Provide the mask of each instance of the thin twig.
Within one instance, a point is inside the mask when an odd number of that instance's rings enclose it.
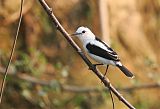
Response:
[[[39,0],[40,3],[48,15],[51,19],[53,23],[54,23],[57,28],[67,40],[69,43],[77,52],[88,66],[90,70],[92,70],[103,83],[105,86],[106,87],[107,87],[117,96],[119,100],[123,102],[127,107],[131,109],[135,109],[135,107],[128,102],[117,90],[113,87],[108,78],[104,78],[102,74],[102,72],[101,74],[98,70],[89,60],[84,54],[78,46],[71,38],[69,35],[62,26],[57,19],[53,13],[51,8],[49,7],[45,1],[46,0]]]
[[[113,109],[115,109],[114,99],[111,91],[109,89],[109,91],[111,98]]]
[[[24,0],[21,0],[20,10],[19,21],[16,33],[13,45],[11,51],[9,60],[7,65],[6,68],[2,82],[1,86],[0,97],[0,103],[1,105],[3,94],[3,93],[5,85],[7,74],[10,64],[12,60],[13,55],[15,50],[17,40],[19,32],[21,22],[22,18],[22,11]]]

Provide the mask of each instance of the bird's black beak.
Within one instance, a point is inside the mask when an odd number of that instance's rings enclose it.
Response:
[[[79,33],[75,32],[76,33],[70,34],[70,36],[74,36],[82,34],[83,33]]]

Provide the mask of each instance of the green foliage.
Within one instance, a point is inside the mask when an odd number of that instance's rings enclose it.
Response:
[[[149,104],[146,102],[137,102],[139,103],[135,104],[135,107],[138,109],[149,109]]]
[[[52,81],[51,82],[51,88],[53,91],[60,92],[61,91],[61,87],[59,82],[55,80],[54,80]]]
[[[149,58],[149,57],[145,57],[144,62],[146,66],[151,67],[156,64],[155,63],[152,59]]]
[[[55,68],[60,69],[63,67],[63,66],[61,62],[58,62],[55,64]]]
[[[33,75],[38,76],[43,73],[44,73],[46,66],[46,59],[45,57],[40,51],[36,50],[31,50],[30,52],[32,53],[31,56],[25,53],[21,52],[19,55],[19,59],[14,62],[15,65],[18,71],[21,71],[33,74]]]
[[[88,100],[89,102],[89,98],[86,96],[80,94],[80,95],[75,96],[73,100],[74,104],[80,108],[81,109],[89,109],[90,106]]]
[[[84,96],[80,95],[76,96],[75,96],[74,100],[73,100],[76,105],[80,106],[86,99]]]

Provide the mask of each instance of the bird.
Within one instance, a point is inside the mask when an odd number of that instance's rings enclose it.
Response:
[[[71,34],[71,36],[79,37],[77,38],[82,42],[84,50],[86,51],[91,58],[97,62],[99,63],[97,64],[92,64],[95,66],[100,65],[104,65],[106,66],[107,64],[106,72],[105,70],[104,76],[105,78],[105,76],[107,73],[107,72],[109,65],[115,66],[119,68],[127,77],[133,78],[134,76],[132,72],[131,72],[122,64],[120,59],[117,53],[108,45],[103,41],[101,40],[97,37],[92,32],[89,28],[82,26],[78,27],[78,28],[75,33]]]

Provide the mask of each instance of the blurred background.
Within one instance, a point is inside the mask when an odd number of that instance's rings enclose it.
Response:
[[[112,104],[111,99],[108,91],[104,90],[104,87],[100,80],[91,72],[83,61],[55,27],[37,0],[25,0],[23,8],[23,17],[15,53],[8,73],[6,86],[3,97],[1,109],[107,109],[105,108],[112,109]],[[138,109],[160,109],[160,90],[159,86],[160,82],[160,15],[160,0],[46,0],[49,5],[53,8],[53,11],[56,16],[68,33],[74,33],[79,26],[87,26],[98,36],[106,42],[110,44],[117,52],[121,58],[122,62],[135,74],[135,78],[133,79],[126,78],[117,68],[111,66],[107,75],[113,85],[118,89],[126,99]],[[8,61],[18,22],[20,0],[0,0],[0,82],[2,82],[3,74]],[[116,109],[127,109],[127,107],[114,96]],[[103,72],[105,71],[105,67],[97,67]],[[77,39],[73,38],[78,44],[81,48],[81,45]]]

